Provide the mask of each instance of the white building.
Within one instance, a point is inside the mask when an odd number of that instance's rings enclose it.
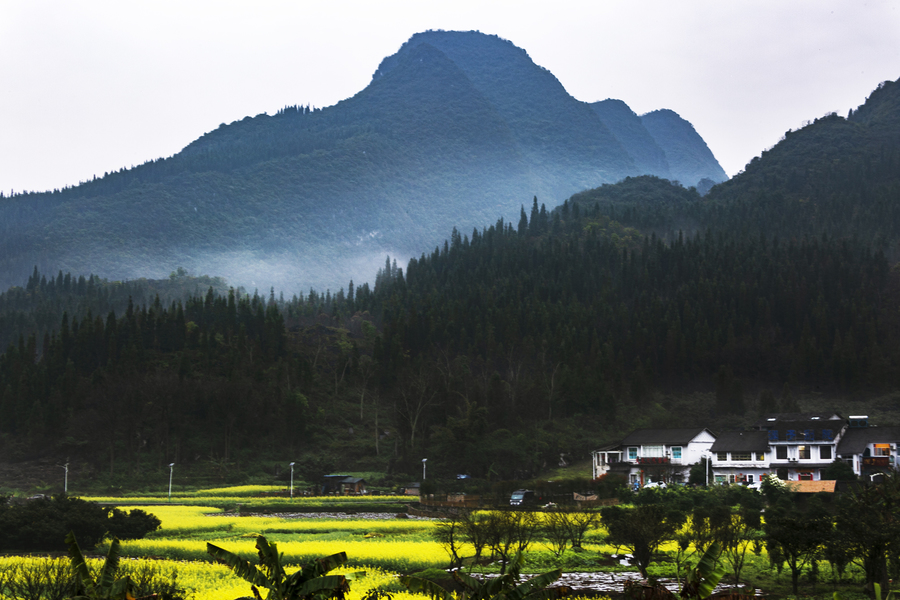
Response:
[[[714,480],[720,483],[753,483],[759,481],[763,474],[770,473],[783,480],[816,481],[821,479],[822,471],[834,462],[838,456],[837,447],[848,424],[837,414],[771,415],[757,424],[757,431],[731,432],[720,435],[712,447],[711,468]]]
[[[900,427],[883,427],[869,426],[867,416],[851,416],[849,425],[837,447],[837,457],[850,465],[857,476],[869,477],[895,469],[900,465],[898,450],[900,446]]]
[[[593,477],[597,478],[609,472],[617,472],[627,475],[630,484],[643,486],[651,482],[688,482],[689,466],[698,463],[715,441],[716,437],[707,428],[693,428],[691,429],[647,429],[637,430],[628,435],[621,443],[608,446],[592,452]]]

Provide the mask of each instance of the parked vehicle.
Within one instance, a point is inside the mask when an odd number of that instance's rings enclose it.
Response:
[[[510,506],[519,506],[532,503],[535,501],[535,492],[531,490],[520,489],[515,491],[511,494],[510,501]]]

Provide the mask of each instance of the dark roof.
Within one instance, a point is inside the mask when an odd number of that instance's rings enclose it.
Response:
[[[776,423],[784,421],[794,422],[815,420],[824,421],[844,420],[840,413],[830,412],[825,413],[771,413],[765,414],[752,426],[758,429],[769,429]]]
[[[620,448],[622,444],[620,441],[615,443],[607,444],[593,451],[594,452],[614,451]]]
[[[716,439],[711,448],[712,452],[765,452],[768,448],[768,433],[764,431],[743,431],[741,432],[722,432]]]
[[[848,428],[842,437],[837,449],[837,455],[853,455],[862,454],[868,445],[874,443],[896,443],[900,442],[900,427],[876,427]]]
[[[341,481],[341,483],[349,484],[353,484],[363,482],[364,484],[365,480],[363,478],[353,477],[348,476]]]
[[[634,431],[627,436],[622,442],[622,446],[649,445],[686,445],[692,440],[700,434],[705,431],[716,437],[707,428],[691,428],[689,429],[643,429]]]
[[[769,441],[774,442],[831,441],[839,434],[846,424],[842,421],[836,420],[808,420],[804,421],[777,421],[768,429]]]

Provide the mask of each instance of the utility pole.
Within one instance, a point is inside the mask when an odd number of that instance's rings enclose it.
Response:
[[[291,462],[289,466],[290,466],[290,497],[292,500],[293,496],[293,483],[294,467],[295,463]]]

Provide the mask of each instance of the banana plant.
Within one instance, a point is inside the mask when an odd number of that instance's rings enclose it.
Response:
[[[697,566],[692,570],[688,574],[680,595],[682,599],[702,600],[709,597],[725,573],[725,567],[717,563],[721,550],[720,542],[714,542],[707,549],[698,562]]]
[[[365,574],[357,573],[345,575],[325,575],[330,571],[346,562],[348,556],[343,552],[313,560],[291,575],[287,575],[282,564],[282,555],[277,552],[277,543],[270,543],[264,536],[258,535],[256,542],[260,565],[255,565],[235,554],[215,545],[207,543],[207,551],[212,557],[225,564],[237,575],[250,583],[252,592],[257,600],[263,600],[258,588],[267,588],[266,600],[343,600],[349,589],[348,580]]]
[[[532,578],[522,583],[519,582],[523,556],[520,551],[508,566],[507,571],[499,577],[481,580],[458,571],[453,571],[453,577],[463,588],[462,592],[448,592],[432,581],[410,576],[402,576],[399,580],[412,592],[422,593],[438,600],[551,600],[561,597],[565,591],[561,588],[547,589],[547,587],[561,576],[561,570],[557,569]]]
[[[116,538],[112,538],[106,559],[96,579],[91,572],[80,549],[73,531],[69,531],[65,539],[72,567],[77,579],[77,593],[71,600],[134,600],[132,583],[128,577],[116,578],[115,574],[119,567],[120,549],[120,541]]]

